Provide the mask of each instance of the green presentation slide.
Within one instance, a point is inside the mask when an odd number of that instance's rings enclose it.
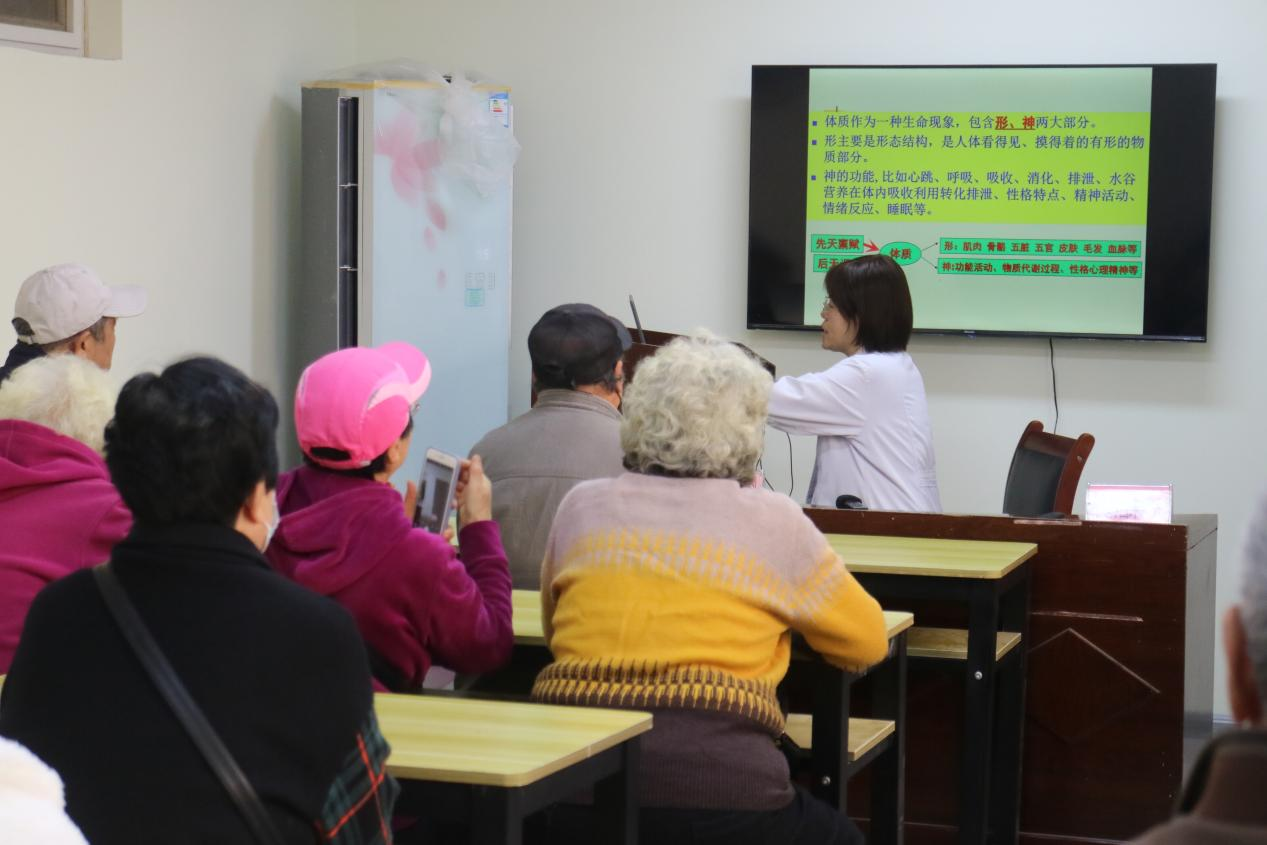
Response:
[[[880,251],[902,264],[911,287],[917,329],[1142,334],[1152,72],[1150,68],[983,68],[829,69],[810,70],[808,137],[805,323],[816,326],[824,297],[823,276],[834,263]]]

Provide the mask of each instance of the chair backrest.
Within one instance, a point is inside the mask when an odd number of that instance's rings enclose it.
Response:
[[[1085,433],[1075,439],[1044,432],[1041,421],[1031,421],[1024,430],[1014,453],[1005,488],[1003,513],[1014,516],[1069,515],[1072,511],[1078,483],[1095,441],[1092,435]]]

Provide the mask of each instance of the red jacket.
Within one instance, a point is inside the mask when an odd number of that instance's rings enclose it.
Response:
[[[31,601],[45,585],[81,568],[90,567],[107,559],[113,546],[125,537],[131,526],[131,516],[110,479],[104,460],[88,446],[40,425],[18,420],[0,420],[0,641],[0,675],[8,671]]]

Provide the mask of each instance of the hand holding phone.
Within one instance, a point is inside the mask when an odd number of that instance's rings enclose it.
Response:
[[[459,520],[462,525],[492,519],[491,503],[492,499],[491,483],[484,472],[480,456],[475,455],[468,461],[464,461],[457,483],[457,502],[459,510]]]

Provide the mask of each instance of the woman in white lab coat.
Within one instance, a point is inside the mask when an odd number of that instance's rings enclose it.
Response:
[[[822,346],[847,356],[825,371],[777,379],[773,387],[769,407],[769,425],[792,434],[818,435],[816,459],[807,497],[809,505],[835,507],[838,495],[857,495],[865,507],[875,510],[940,512],[930,421],[922,377],[906,349],[912,331],[913,317],[909,289],[902,268],[887,255],[873,254],[836,265],[825,276],[827,295],[822,311]]]

